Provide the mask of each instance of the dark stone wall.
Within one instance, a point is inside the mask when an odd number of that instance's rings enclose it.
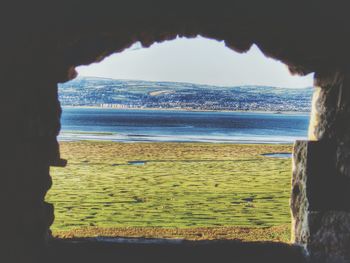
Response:
[[[344,70],[324,73],[316,73],[315,78],[315,92],[313,100],[313,109],[309,132],[310,142],[296,142],[294,152],[294,162],[291,205],[294,218],[294,242],[304,246],[311,257],[317,262],[350,262],[350,201],[350,113],[349,72]]]
[[[1,171],[0,198],[1,215],[0,220],[1,235],[0,240],[0,262],[34,262],[41,252],[49,235],[48,230],[54,219],[53,206],[43,201],[45,196],[52,183],[49,173],[50,165],[59,165],[65,162],[60,160],[58,144],[56,138],[60,128],[60,115],[61,111],[57,96],[57,84],[53,81],[42,80],[40,74],[36,74],[30,69],[17,76],[3,76],[6,82],[8,89],[1,92],[2,102],[0,106],[2,115],[1,144]]]
[[[44,196],[52,184],[48,168],[53,165],[64,166],[64,161],[60,159],[56,137],[59,131],[61,110],[57,97],[57,83],[76,77],[75,66],[99,61],[112,53],[121,51],[139,40],[145,48],[154,43],[173,39],[177,36],[194,37],[198,35],[224,41],[227,46],[238,52],[246,52],[254,43],[268,56],[284,62],[292,73],[301,74],[317,71],[316,84],[323,88],[317,90],[315,97],[317,107],[313,114],[315,121],[310,127],[312,138],[329,143],[334,146],[336,159],[327,159],[335,169],[328,174],[349,179],[349,96],[350,90],[348,73],[350,53],[350,20],[346,2],[281,0],[275,1],[271,0],[191,1],[77,1],[3,1],[0,11],[1,40],[0,45],[0,81],[1,85],[0,108],[2,120],[0,158],[0,197],[1,213],[0,262],[37,262],[36,257],[40,255],[46,240],[49,236],[49,227],[53,220],[53,206],[44,202]],[[299,151],[296,147],[294,179],[293,198],[292,208],[296,219],[296,242],[308,245],[313,240],[323,239],[322,233],[308,226],[307,217],[311,200],[307,183],[313,163],[307,156],[313,156],[317,147],[306,143]],[[344,201],[339,215],[333,222],[330,217],[318,217],[318,224],[332,230],[340,222],[347,222]],[[314,251],[329,251],[327,243],[330,239],[322,243],[312,245]],[[321,189],[316,187],[317,196],[314,200],[317,207]],[[340,238],[336,248],[346,244]],[[328,206],[323,212],[331,211]],[[306,234],[301,236],[302,228]]]
[[[35,63],[39,74],[42,68],[50,67],[52,72],[56,73],[55,79],[66,80],[68,68],[97,61],[114,52],[120,52],[138,40],[146,47],[153,43],[173,39],[177,36],[195,37],[197,35],[224,41],[227,46],[239,52],[246,52],[255,43],[266,55],[277,59],[287,64],[293,73],[305,74],[311,72],[327,72],[332,69],[346,67],[350,54],[348,47],[350,42],[348,25],[350,21],[347,11],[347,3],[339,1],[335,4],[321,0],[300,1],[296,0],[267,0],[263,1],[253,0],[183,1],[160,0],[136,1],[104,1],[102,2],[78,0],[74,1],[24,1],[19,5],[6,0],[0,11],[0,26],[2,30],[2,58],[12,64],[20,64],[24,68]]]

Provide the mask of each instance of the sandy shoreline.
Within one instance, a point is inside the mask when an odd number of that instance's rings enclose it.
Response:
[[[130,143],[173,143],[186,144],[190,143],[199,144],[252,144],[261,145],[265,144],[282,145],[286,145],[293,144],[293,141],[284,140],[281,138],[276,138],[275,140],[261,139],[259,140],[255,139],[231,138],[233,139],[221,138],[212,138],[188,137],[162,136],[136,135],[131,135],[114,133],[104,132],[95,132],[73,131],[67,131],[63,130],[58,137],[58,142],[80,142],[84,141],[99,142]]]

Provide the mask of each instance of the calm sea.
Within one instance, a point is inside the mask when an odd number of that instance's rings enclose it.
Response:
[[[148,110],[132,110],[64,107],[63,111],[62,120],[62,130],[58,140],[64,141],[77,140],[108,140],[122,142],[203,142],[226,143],[290,143],[298,139],[306,139],[309,117],[307,114],[283,114],[261,113],[217,112],[198,112],[176,111]]]

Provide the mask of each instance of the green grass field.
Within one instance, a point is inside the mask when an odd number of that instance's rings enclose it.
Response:
[[[291,145],[258,145],[187,143],[133,143],[91,142],[61,142],[61,153],[69,162],[67,168],[52,168],[51,172],[54,184],[47,196],[47,201],[55,205],[55,222],[52,228],[54,235],[63,236],[93,236],[97,235],[159,237],[181,237],[192,239],[238,238],[244,240],[279,240],[288,241],[289,237],[290,212],[289,207],[291,172],[291,160],[265,157],[260,154],[276,152],[291,152]],[[145,161],[145,165],[131,165],[130,161]]]

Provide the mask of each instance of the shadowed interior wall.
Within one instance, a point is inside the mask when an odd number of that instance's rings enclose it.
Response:
[[[49,235],[49,227],[53,221],[53,206],[44,202],[44,197],[51,184],[49,167],[54,165],[65,166],[60,157],[56,137],[59,131],[61,110],[57,96],[57,83],[74,78],[76,66],[99,61],[109,54],[122,51],[139,40],[145,48],[153,43],[173,39],[177,36],[194,37],[198,35],[224,41],[227,46],[238,52],[246,52],[254,42],[267,55],[285,63],[293,74],[316,73],[316,90],[311,137],[318,143],[304,142],[297,144],[294,156],[294,173],[292,197],[292,206],[295,228],[295,242],[304,245],[314,258],[325,256],[330,263],[335,258],[345,261],[350,259],[350,254],[344,250],[349,241],[346,234],[350,231],[346,199],[348,190],[350,137],[349,132],[349,69],[350,19],[346,5],[314,0],[305,1],[287,0],[283,1],[234,0],[230,1],[212,1],[208,3],[172,1],[121,1],[111,2],[61,1],[37,3],[28,1],[20,4],[8,1],[3,4],[0,14],[2,40],[0,44],[1,100],[0,106],[2,118],[1,169],[0,201],[3,213],[0,219],[2,257],[11,258],[13,262],[27,262],[42,254],[42,250]],[[314,160],[323,160],[329,163],[325,169],[316,168],[319,162]],[[340,225],[343,235],[332,235]],[[333,188],[324,187],[330,182]],[[334,192],[340,193],[333,200]],[[327,200],[325,207],[320,200]]]

